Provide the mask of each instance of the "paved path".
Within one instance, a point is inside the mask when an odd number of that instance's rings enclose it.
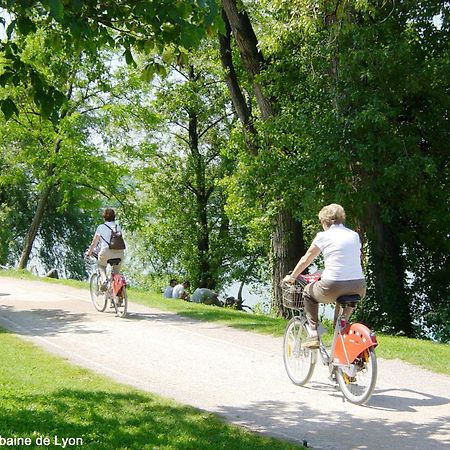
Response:
[[[319,364],[307,389],[293,386],[285,373],[282,358],[282,340],[179,317],[174,314],[131,304],[129,319],[118,319],[111,313],[97,313],[90,303],[88,291],[35,281],[26,281],[0,277],[0,326],[11,330],[51,352],[66,357],[72,362],[145,390],[222,415],[227,420],[265,434],[298,442],[306,440],[312,449],[450,449],[450,377],[434,374],[399,361],[380,361],[377,387],[368,406],[362,407],[343,402],[342,396],[327,379],[327,369]]]

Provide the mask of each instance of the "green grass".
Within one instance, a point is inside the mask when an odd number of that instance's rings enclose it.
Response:
[[[388,359],[400,359],[406,362],[426,368],[435,372],[450,375],[450,345],[437,343],[427,340],[414,339],[403,337],[384,335],[377,335],[379,344],[376,351],[378,357]]]
[[[160,294],[129,289],[129,296],[130,300],[147,306],[173,312],[186,317],[206,321],[212,321],[235,328],[282,337],[286,324],[285,319],[258,314],[250,314],[230,309],[219,308],[212,306],[200,305],[172,299],[166,299]],[[436,343],[431,341],[383,335],[379,335],[378,340],[377,355],[382,358],[391,359],[399,359],[425,368],[432,371],[450,375],[450,345]],[[39,278],[39,280],[87,289],[87,283],[70,280],[57,280],[45,278]],[[20,277],[27,279],[35,279],[37,278],[24,271],[19,272],[15,271],[5,272],[0,270],[0,275]]]
[[[111,381],[88,370],[70,365],[63,359],[50,355],[37,347],[0,329],[1,362],[0,367],[0,387],[2,399],[0,403],[0,436],[4,438],[28,438],[35,444],[38,438],[50,438],[51,445],[38,446],[32,445],[27,448],[62,448],[55,445],[55,435],[61,445],[63,439],[74,438],[82,439],[82,445],[71,445],[66,448],[99,449],[103,450],[136,449],[264,449],[298,449],[302,447],[254,434],[240,427],[229,425],[216,416],[157,397]],[[7,448],[24,448],[16,445]]]

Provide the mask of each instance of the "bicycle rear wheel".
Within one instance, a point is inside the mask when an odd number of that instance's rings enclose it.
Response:
[[[306,326],[302,320],[298,317],[293,317],[288,323],[284,336],[283,351],[283,358],[286,371],[289,377],[294,384],[301,386],[307,383],[311,377],[315,366],[317,351],[313,349],[302,347],[302,343],[308,335]]]
[[[90,293],[92,302],[97,311],[102,312],[105,310],[107,303],[104,293],[100,292],[100,288],[99,277],[98,273],[93,273],[90,278]]]
[[[369,348],[360,354],[355,360],[353,364],[356,366],[356,373],[354,377],[352,377],[345,373],[342,368],[337,368],[336,373],[336,377],[340,388],[345,398],[352,403],[360,405],[363,404],[369,400],[375,387],[377,376],[377,361],[375,352],[373,348]]]
[[[121,318],[125,317],[127,313],[127,309],[128,303],[126,287],[124,285],[119,292],[115,297],[113,302],[116,311],[116,315]]]

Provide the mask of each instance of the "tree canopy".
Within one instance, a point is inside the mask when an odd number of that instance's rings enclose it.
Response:
[[[448,205],[449,65],[449,3],[436,0],[385,1],[299,0],[228,0],[81,2],[76,0],[3,1],[6,38],[1,42],[0,106],[4,115],[0,185],[0,223],[4,225],[1,261],[15,261],[32,230],[27,227],[45,198],[46,208],[35,234],[49,261],[58,253],[77,248],[68,229],[106,203],[119,205],[142,264],[152,273],[151,283],[160,286],[162,279],[177,274],[219,289],[228,279],[271,272],[274,292],[273,312],[284,314],[276,287],[318,230],[317,213],[325,203],[341,203],[347,211],[348,225],[358,230],[363,243],[365,272],[369,283],[368,295],[355,314],[378,330],[414,336],[428,336],[445,341],[450,340]],[[50,249],[58,229],[68,233],[61,247]],[[93,219],[85,219],[82,228],[87,235]]]

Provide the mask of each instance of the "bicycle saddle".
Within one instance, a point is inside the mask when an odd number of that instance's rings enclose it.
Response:
[[[113,259],[108,259],[107,262],[109,264],[112,266],[120,264],[121,260],[121,258],[111,258]]]
[[[360,295],[355,294],[353,295],[345,295],[341,296],[336,299],[336,303],[338,303],[344,306],[353,306],[358,302],[362,299],[361,298]]]

